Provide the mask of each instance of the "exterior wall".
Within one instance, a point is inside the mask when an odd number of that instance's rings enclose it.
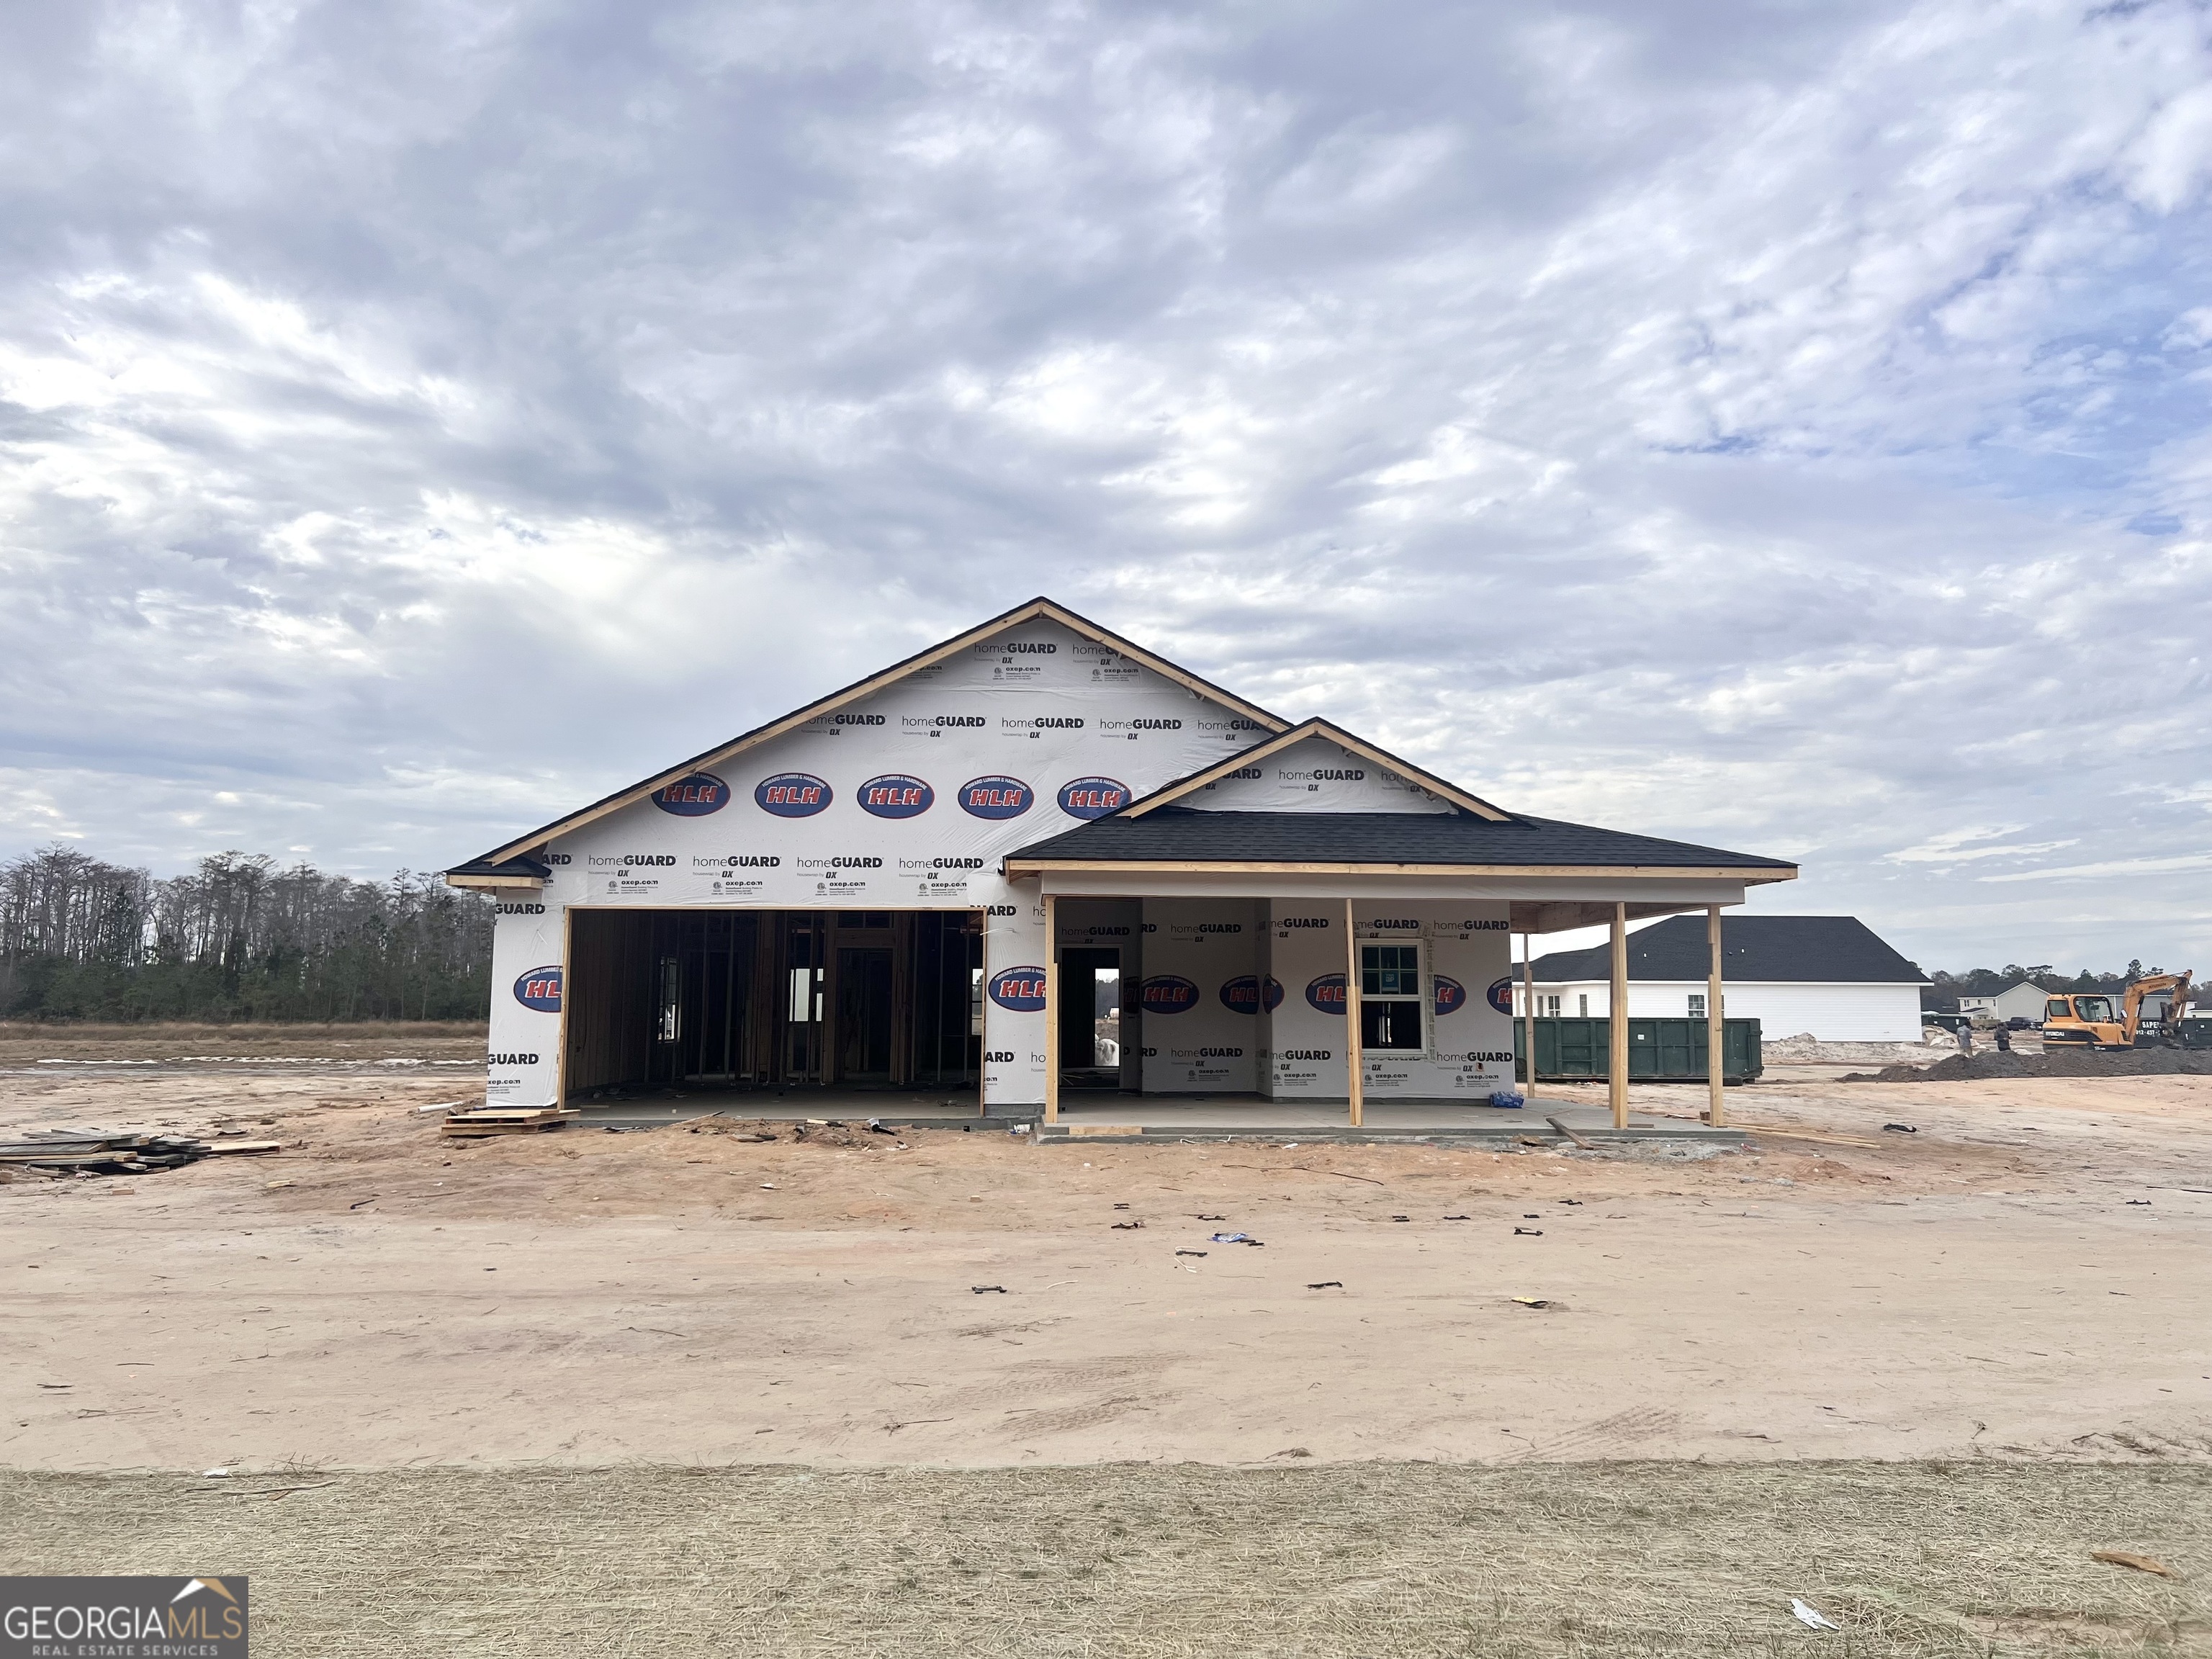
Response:
[[[487,1093],[487,1104],[533,1107],[553,1103],[558,1090],[563,1027],[561,1010],[565,989],[565,920],[562,905],[539,896],[498,901],[495,921]]]
[[[1424,1048],[1369,1053],[1363,1059],[1363,1091],[1373,1100],[1451,1097],[1480,1099],[1512,1084],[1511,1031],[1504,1008],[1510,952],[1506,905],[1431,901],[1363,901],[1352,905],[1357,942],[1418,943],[1423,950]],[[1264,1091],[1279,1099],[1342,1099],[1346,1092],[1346,951],[1342,904],[1279,900],[1269,908],[1267,975],[1280,986],[1280,1002],[1271,1016]]]
[[[1250,1092],[1256,1088],[1261,1036],[1257,1002],[1243,1002],[1243,991],[1258,992],[1255,981],[1263,962],[1264,908],[1248,899],[1143,901],[1144,974],[1137,1005],[1143,1010],[1142,1087],[1148,1093]]]
[[[1360,944],[1419,941],[1423,947],[1425,1051],[1368,1052],[1364,1057],[1364,1091],[1369,1099],[1461,1097],[1483,1100],[1494,1091],[1514,1087],[1508,975],[1510,965],[1507,906],[1363,901],[1355,905],[1356,939]]]
[[[1919,986],[1912,984],[1729,981],[1724,983],[1723,1012],[1728,1018],[1758,1018],[1765,1039],[1771,1041],[1808,1032],[1820,1041],[1919,1042],[1921,1032]],[[1686,1018],[1688,996],[1705,994],[1705,981],[1630,981],[1628,1012],[1631,1018]],[[1540,1012],[1547,995],[1559,994],[1563,1017],[1577,1017],[1579,996],[1589,996],[1589,1018],[1610,1017],[1610,983],[1601,981],[1536,983]],[[1517,977],[1513,1000],[1516,1012],[1522,1007]]]
[[[1261,811],[1449,813],[1452,805],[1398,775],[1320,737],[1312,737],[1234,775],[1194,791],[1177,804],[1200,810]]]
[[[1346,1030],[1343,1011],[1342,976],[1346,969],[1345,907],[1341,902],[1277,899],[1267,906],[1267,980],[1273,982],[1269,994],[1278,1004],[1268,1017],[1267,1053],[1259,1069],[1261,1091],[1273,1099],[1345,1099],[1347,1094]]]
[[[1014,887],[996,873],[1005,854],[1116,807],[1268,735],[1252,722],[1067,628],[1035,621],[1017,625],[951,661],[921,669],[882,690],[556,840],[547,848],[553,879],[520,906],[502,906],[495,922],[489,1098],[498,1104],[550,1104],[559,1090],[559,1013],[521,1003],[514,988],[526,970],[560,965],[568,907],[981,910],[987,916],[984,1099],[994,1105],[1035,1105],[1043,1100],[1044,1022],[1022,969],[1040,975],[1046,958],[1042,907],[1034,882]]]

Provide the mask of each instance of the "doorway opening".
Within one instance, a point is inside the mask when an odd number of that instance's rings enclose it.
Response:
[[[1118,948],[1068,947],[1060,951],[1059,1042],[1062,1087],[1067,1089],[1118,1090],[1123,1086],[1123,1036],[1121,956]]]

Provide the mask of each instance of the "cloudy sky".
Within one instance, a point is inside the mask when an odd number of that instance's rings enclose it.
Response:
[[[2212,963],[2212,16],[2191,3],[1400,3],[1179,5],[172,3],[10,8],[0,33],[0,857],[58,839],[164,872],[230,846],[368,873],[446,865],[1043,590],[1290,716],[1324,713],[1522,810],[1800,858],[1807,878],[1756,908],[1857,913],[1925,964]]]

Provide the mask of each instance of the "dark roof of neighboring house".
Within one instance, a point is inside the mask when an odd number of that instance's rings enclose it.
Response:
[[[1723,919],[1723,979],[1738,981],[1929,983],[1921,972],[1855,917],[1724,915]],[[1628,936],[1628,976],[1632,981],[1699,981],[1708,976],[1709,957],[1705,916],[1669,917]],[[1539,982],[1603,981],[1610,977],[1610,946],[1603,944],[1584,950],[1558,952],[1535,958],[1530,971]]]
[[[1791,862],[1531,817],[1497,822],[1463,813],[1334,813],[1206,811],[1170,806],[1133,819],[1116,816],[1100,818],[1008,854],[1008,862],[1194,862],[1209,864],[1315,864],[1729,869],[1795,873]]]

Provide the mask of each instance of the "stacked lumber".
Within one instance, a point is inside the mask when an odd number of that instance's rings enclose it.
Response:
[[[581,1115],[577,1109],[548,1107],[534,1109],[512,1108],[481,1108],[452,1113],[443,1122],[442,1133],[449,1137],[477,1138],[496,1135],[531,1133],[559,1128]]]
[[[37,1133],[21,1140],[0,1141],[0,1164],[42,1175],[137,1175],[178,1167],[211,1156],[262,1154],[279,1151],[283,1143],[276,1140],[204,1140],[187,1136],[125,1132],[52,1131]]]

